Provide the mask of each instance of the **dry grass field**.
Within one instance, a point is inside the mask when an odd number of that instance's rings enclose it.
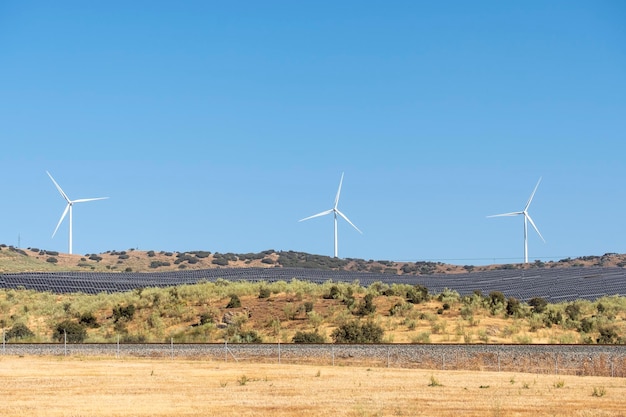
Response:
[[[75,357],[25,357],[5,356],[0,358],[0,416],[277,416],[467,416],[626,416],[626,380],[618,378],[566,376],[482,372],[442,371],[355,367],[257,364],[186,360],[85,358]]]

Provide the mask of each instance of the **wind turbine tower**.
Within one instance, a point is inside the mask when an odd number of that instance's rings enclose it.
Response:
[[[103,197],[82,199],[70,200],[66,193],[62,189],[48,171],[46,171],[47,175],[48,175],[63,198],[66,200],[67,204],[57,225],[52,235],[52,239],[54,237],[65,217],[69,213],[69,249],[68,253],[72,255],[72,237],[73,229],[72,231],[73,215],[73,206],[75,203],[79,203],[99,200],[108,199],[108,197]]]
[[[332,213],[334,218],[334,257],[337,258],[338,256],[338,243],[337,220],[338,215],[346,221],[355,229],[362,234],[362,233],[338,208],[338,204],[342,185],[344,173],[342,173],[339,186],[334,203],[333,208],[299,220],[299,222],[305,221],[313,218],[322,216],[327,215]]]
[[[522,211],[513,212],[501,214],[487,216],[488,218],[495,217],[513,216],[522,215],[524,216],[524,263],[528,263],[528,221],[545,244],[545,241],[531,217],[528,211],[530,205],[541,181],[541,177],[540,177],[531,195]]]

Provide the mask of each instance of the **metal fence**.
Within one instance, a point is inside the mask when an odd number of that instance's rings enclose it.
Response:
[[[2,354],[23,356],[36,355],[109,356],[119,358],[158,358],[208,360],[231,362],[254,362],[288,364],[312,364],[336,366],[359,366],[451,370],[462,370],[603,376],[626,377],[626,346],[622,345],[480,345],[458,344],[229,344],[178,344],[173,342],[162,344],[37,344],[3,343]]]

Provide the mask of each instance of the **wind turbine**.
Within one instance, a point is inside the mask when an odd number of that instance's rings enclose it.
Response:
[[[83,199],[70,200],[66,194],[61,188],[48,171],[45,171],[50,178],[63,198],[67,201],[67,205],[52,235],[53,238],[69,210],[69,254],[72,254],[72,208],[75,203],[79,203],[99,200],[108,199],[108,197],[104,197]]]
[[[340,182],[338,190],[335,199],[333,208],[305,218],[298,221],[300,222],[305,221],[313,218],[322,216],[327,215],[332,213],[334,217],[334,257],[337,258],[338,256],[338,248],[337,219],[337,215],[341,216],[346,221],[360,233],[362,233],[338,208],[338,203],[340,195],[344,174],[342,173]]]
[[[523,210],[515,212],[501,214],[486,216],[490,218],[495,217],[511,216],[524,215],[524,263],[528,263],[528,227],[527,223],[529,221],[541,239],[545,242],[545,240],[542,236],[528,212],[528,209],[531,203],[537,189],[542,178],[540,177],[530,197]]]

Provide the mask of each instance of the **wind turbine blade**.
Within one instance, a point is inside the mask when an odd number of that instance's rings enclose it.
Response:
[[[57,189],[65,200],[69,203],[71,202],[69,198],[64,192],[59,185],[54,179],[51,174],[47,171],[46,172],[47,174],[50,178],[54,184]]]
[[[523,212],[511,212],[509,213],[500,214],[485,216],[488,218],[498,217],[509,216],[514,216],[524,214]]]
[[[544,243],[545,243],[545,240],[539,231],[534,222],[530,216],[529,214],[526,214],[527,219],[528,219],[535,230]]]
[[[68,203],[54,231],[52,235],[52,237],[54,237],[57,231],[68,212],[70,208],[70,204]]]
[[[337,215],[338,214],[345,220],[360,233],[363,234],[363,232],[358,229],[341,211],[337,210],[336,211]]]
[[[342,173],[338,190],[336,196],[334,204],[334,208],[337,209],[339,199],[341,190],[344,174],[342,171]]]
[[[304,218],[298,221],[300,222],[311,219],[317,217],[323,216],[329,214],[333,212],[333,209],[329,209],[329,210],[324,211],[314,215]]]
[[[540,177],[529,199],[524,209],[524,212],[526,212],[530,205],[538,187],[540,183],[542,178]]]
[[[110,197],[102,197],[98,198],[95,198],[79,199],[72,201],[72,203],[77,203],[93,201],[100,200],[108,199]]]

